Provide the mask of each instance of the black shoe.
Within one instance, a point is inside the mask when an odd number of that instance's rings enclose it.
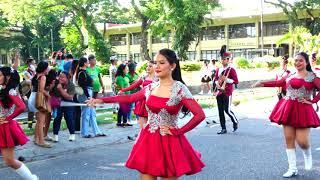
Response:
[[[125,123],[121,125],[125,126],[132,126],[134,125],[127,123]]]
[[[124,124],[118,123],[115,125],[118,127],[125,127]]]
[[[234,123],[233,126],[233,132],[235,132],[238,128],[238,123]]]
[[[134,141],[134,138],[131,136],[127,136],[128,140]]]
[[[102,133],[100,134],[96,134],[95,137],[103,137],[108,136],[106,134]]]
[[[227,130],[225,129],[223,129],[218,132],[216,133],[219,134],[226,134],[227,132]]]
[[[83,138],[91,138],[92,136],[90,134],[88,135],[83,136]]]

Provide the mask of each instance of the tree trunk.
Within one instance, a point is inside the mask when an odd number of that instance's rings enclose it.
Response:
[[[143,18],[145,19],[142,19],[141,32],[141,36],[140,49],[140,53],[142,61],[148,60],[149,61],[151,60],[150,55],[149,57],[148,42],[148,34],[147,30],[148,24],[147,19]]]
[[[103,36],[104,39],[106,35],[106,22],[104,22]]]

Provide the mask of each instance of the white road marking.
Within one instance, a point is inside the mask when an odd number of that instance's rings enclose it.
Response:
[[[116,169],[111,167],[105,166],[101,166],[97,167],[98,169],[107,170],[112,170]]]

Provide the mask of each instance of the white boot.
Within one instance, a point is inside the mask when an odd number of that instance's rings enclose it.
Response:
[[[200,95],[204,94],[203,93],[202,89],[199,94],[198,92],[199,96]]]
[[[58,135],[53,135],[52,141],[54,142],[58,142],[59,140],[59,139]]]
[[[31,173],[27,166],[26,166],[22,163],[21,167],[15,170],[23,179],[28,180],[38,180],[39,178],[35,175]]]
[[[295,149],[286,149],[286,150],[288,161],[289,168],[286,173],[283,174],[283,177],[288,178],[298,175],[298,170],[296,166],[296,154]]]
[[[310,147],[307,149],[302,149],[303,155],[304,156],[305,168],[307,170],[311,170],[312,168],[312,163],[313,165],[312,160],[312,156],[311,149]]]
[[[75,134],[70,134],[69,139],[69,141],[75,141]]]

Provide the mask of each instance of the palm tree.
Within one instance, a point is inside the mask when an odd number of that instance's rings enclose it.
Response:
[[[309,44],[310,44],[309,41],[311,40],[312,36],[309,30],[303,27],[299,26],[297,27],[296,27],[291,31],[287,33],[276,42],[277,46],[281,45],[279,44],[287,43],[287,44],[291,43],[293,47],[293,54],[297,54],[295,53],[301,50],[305,51],[309,51],[308,43]]]

